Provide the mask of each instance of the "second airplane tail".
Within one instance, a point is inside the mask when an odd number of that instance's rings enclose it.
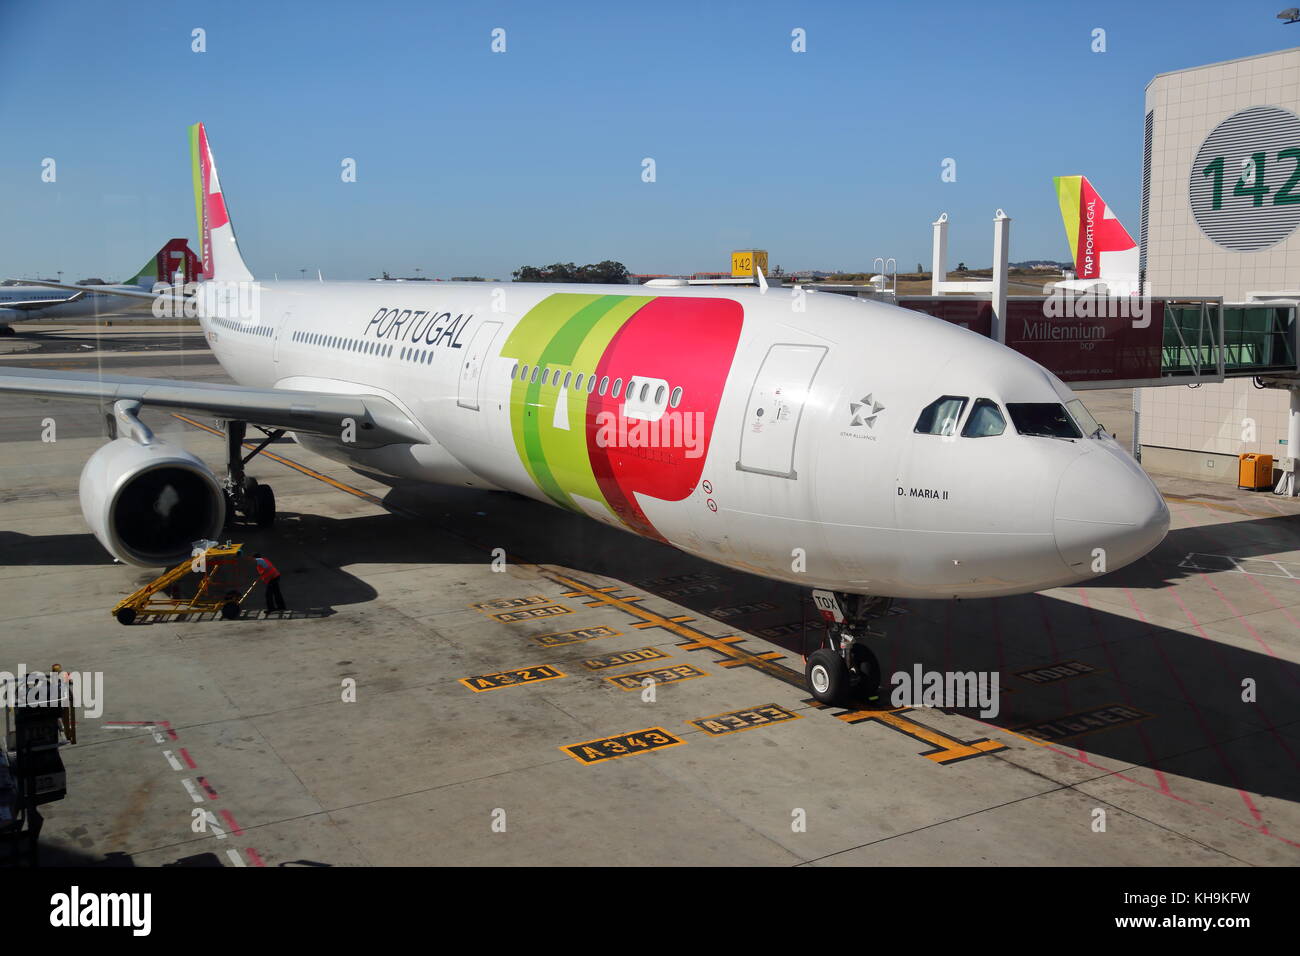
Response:
[[[190,248],[186,239],[180,238],[172,238],[158,252],[145,263],[137,274],[126,281],[126,285],[135,285],[151,291],[157,283],[164,282],[170,285],[185,284],[197,281],[200,269],[199,259]],[[179,278],[178,274],[183,274],[183,279]]]
[[[1053,177],[1078,280],[1136,280],[1138,275],[1139,253],[1137,244],[1085,175]]]

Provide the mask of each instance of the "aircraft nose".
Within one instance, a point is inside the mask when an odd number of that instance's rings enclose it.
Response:
[[[1155,485],[1136,463],[1121,451],[1099,448],[1077,458],[1068,465],[1059,484],[1054,516],[1054,531],[1058,550],[1067,566],[1081,575],[1095,575],[1115,570],[1140,558],[1157,546],[1167,533],[1170,519],[1168,508]]]

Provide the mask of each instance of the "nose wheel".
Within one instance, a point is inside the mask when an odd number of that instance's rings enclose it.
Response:
[[[878,659],[864,641],[870,635],[869,622],[888,613],[893,599],[815,590],[813,596],[815,605],[827,623],[827,635],[822,646],[815,650],[807,659],[805,674],[809,689],[815,699],[828,706],[846,706],[855,698],[872,704],[880,697],[881,669]]]
[[[269,430],[261,429],[266,437],[247,455],[243,454],[247,423],[240,421],[226,422],[227,452],[227,475],[223,483],[227,509],[227,522],[234,524],[234,515],[241,515],[246,521],[264,529],[272,527],[276,516],[276,504],[274,492],[270,486],[258,482],[256,478],[245,474],[245,465],[266,447],[284,434],[284,430]]]

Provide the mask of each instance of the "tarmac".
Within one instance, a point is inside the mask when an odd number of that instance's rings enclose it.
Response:
[[[994,671],[1000,678],[998,714],[928,707],[822,708],[804,688],[802,654],[820,639],[806,592],[725,569],[516,495],[371,481],[282,439],[248,468],[275,489],[280,515],[273,530],[238,526],[231,535],[280,567],[289,613],[265,616],[259,587],[233,622],[212,615],[120,626],[109,610],[152,574],[114,563],[85,527],[76,492],[81,466],[104,439],[98,409],[8,397],[0,410],[0,668],[102,673],[102,715],[80,717],[76,744],[63,747],[68,796],[43,808],[42,863],[114,866],[585,865],[1298,865],[1300,854],[1300,501],[1155,475],[1173,513],[1169,537],[1143,561],[1078,586],[1013,598],[957,602],[899,601],[873,645],[886,673]],[[226,382],[193,330],[33,331],[21,327],[3,363]],[[222,442],[199,423],[150,409],[146,422],[223,471]]]

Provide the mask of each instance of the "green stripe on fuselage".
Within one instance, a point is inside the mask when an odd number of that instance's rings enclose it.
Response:
[[[502,355],[530,366],[528,381],[513,381],[511,400],[512,431],[520,459],[539,488],[557,504],[582,512],[570,495],[578,495],[608,506],[591,469],[586,432],[587,391],[573,388],[577,374],[594,374],[608,345],[625,322],[653,297],[558,293],[543,300],[523,317],[503,346]],[[566,373],[573,373],[569,389],[564,389],[567,424],[556,413],[562,389],[560,385],[532,383],[532,366],[559,372],[561,385]]]

